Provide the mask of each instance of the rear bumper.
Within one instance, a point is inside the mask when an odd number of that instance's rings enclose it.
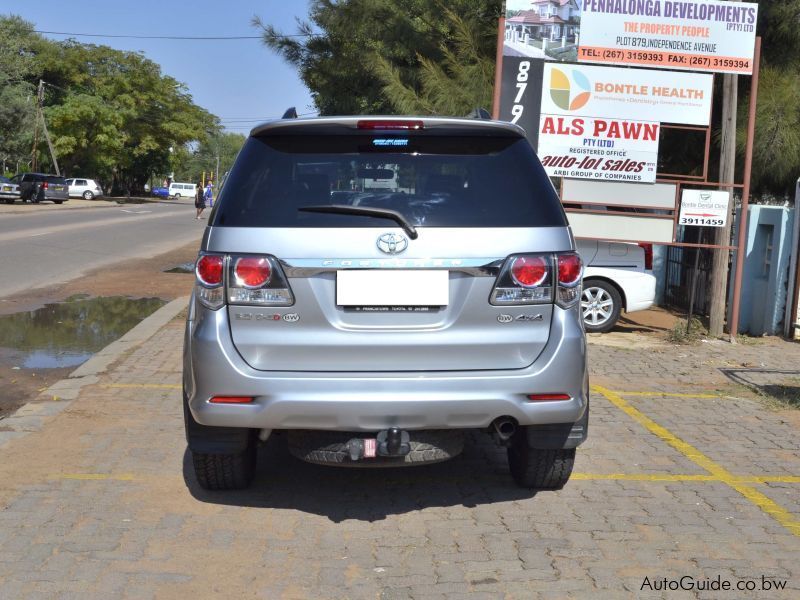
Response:
[[[588,376],[585,337],[577,311],[555,309],[549,342],[535,363],[527,368],[503,371],[407,372],[272,372],[254,370],[240,357],[232,343],[226,310],[196,310],[192,300],[185,336],[183,381],[189,409],[197,423],[208,426],[272,429],[309,429],[355,431],[374,431],[392,427],[408,429],[484,428],[499,416],[512,416],[522,425],[574,423],[584,415],[588,401]],[[211,404],[208,399],[221,395],[254,396],[254,403],[243,405]],[[527,393],[568,393],[572,399],[563,401],[530,402]]]

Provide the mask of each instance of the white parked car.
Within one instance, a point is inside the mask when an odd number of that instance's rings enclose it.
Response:
[[[68,188],[69,197],[82,197],[87,200],[91,200],[97,197],[103,196],[103,191],[99,184],[93,179],[74,178],[66,179],[66,181]]]
[[[655,301],[656,279],[652,274],[652,246],[648,244],[639,245],[628,243],[586,240],[580,239],[575,242],[585,265],[581,303],[581,307],[586,331],[590,333],[607,332],[615,326],[623,310],[627,313],[645,310],[651,307]]]
[[[196,193],[196,184],[190,183],[180,183],[172,182],[168,190],[168,196],[176,198],[194,198]]]

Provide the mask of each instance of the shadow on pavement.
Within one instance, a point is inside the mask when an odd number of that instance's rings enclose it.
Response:
[[[204,490],[197,485],[188,449],[184,455],[183,472],[185,484],[194,498],[205,503],[248,507],[293,509],[326,517],[335,523],[346,520],[377,521],[387,517],[433,507],[463,506],[472,508],[484,504],[527,499],[534,496],[535,492],[518,488],[509,475],[504,449],[496,447],[487,436],[477,434],[468,436],[463,454],[449,461],[425,466],[385,468],[351,468],[314,465],[296,459],[288,451],[284,435],[274,435],[259,450],[257,474],[251,487],[246,490],[230,492],[213,492]]]
[[[761,395],[770,397],[794,408],[800,408],[800,371],[792,370],[759,369],[747,368],[734,369],[723,368],[719,370],[729,379],[735,383],[744,386]]]

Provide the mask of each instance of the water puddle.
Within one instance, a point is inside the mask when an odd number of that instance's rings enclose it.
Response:
[[[195,262],[186,262],[164,271],[166,273],[188,273],[193,274],[195,271]]]
[[[3,363],[27,369],[45,369],[78,366],[87,360],[96,352],[119,338],[145,318],[164,305],[165,301],[158,298],[135,299],[124,297],[108,297],[88,298],[84,296],[73,296],[62,303],[48,304],[37,310],[0,316],[0,358]]]

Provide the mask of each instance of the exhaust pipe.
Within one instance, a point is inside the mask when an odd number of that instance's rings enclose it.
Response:
[[[517,429],[517,422],[511,417],[499,417],[492,422],[493,431],[493,435],[501,444],[507,442],[515,433]]]

